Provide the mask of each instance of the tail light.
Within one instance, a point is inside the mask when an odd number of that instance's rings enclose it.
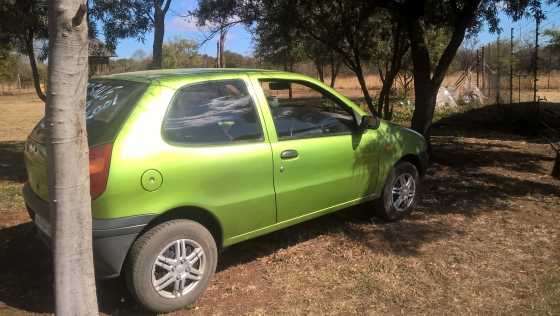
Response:
[[[96,199],[98,197],[104,192],[106,188],[109,171],[112,149],[112,144],[104,144],[89,149],[89,162],[90,184],[90,194],[92,199]]]

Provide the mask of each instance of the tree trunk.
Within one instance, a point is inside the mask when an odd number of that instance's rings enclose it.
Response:
[[[408,50],[408,43],[402,38],[405,34],[402,21],[401,19],[393,29],[392,55],[390,65],[386,69],[385,78],[380,96],[380,100],[383,104],[383,117],[387,120],[392,120],[392,107],[390,104],[390,98],[391,92],[395,79],[400,71],[403,57]]]
[[[393,76],[393,80],[391,80],[390,86],[388,83],[388,88],[387,92],[384,97],[385,98],[383,103],[384,107],[383,112],[383,118],[388,121],[392,120],[392,109],[393,109],[390,103],[390,99],[392,86],[393,84],[394,78]]]
[[[221,68],[221,64],[220,57],[221,59],[220,50],[220,43],[218,40],[216,43],[216,62],[215,67],[217,68]]]
[[[48,9],[49,45],[48,82],[48,97],[46,111],[46,121],[49,131],[47,150],[48,164],[49,199],[53,238],[53,246],[55,281],[55,313],[59,315],[98,315],[95,285],[92,249],[92,228],[91,205],[89,182],[89,163],[85,116],[86,91],[88,68],[88,29],[85,16],[87,12],[85,0],[50,0]]]
[[[383,118],[389,121],[392,117],[392,112],[391,108],[389,104],[391,92],[396,77],[399,71],[400,71],[402,58],[406,50],[403,52],[396,52],[392,62],[388,70],[382,78],[383,85],[379,95],[378,113],[380,116],[383,112]]]
[[[225,68],[226,66],[226,62],[225,58],[224,49],[227,31],[224,27],[220,30],[219,45],[219,68]]]
[[[28,56],[32,72],[34,87],[38,97],[44,102],[47,103],[47,97],[43,92],[41,87],[39,74],[36,62],[33,45],[33,35],[31,32],[27,37],[25,42],[27,54]]]
[[[385,78],[386,76],[384,73],[380,64],[377,66],[379,78],[382,83],[382,89],[381,89],[378,97],[377,108],[377,113],[381,119],[382,117],[383,119],[383,105],[385,101],[385,96],[388,92],[387,90],[387,86]]]
[[[316,69],[318,77],[319,80],[324,83],[324,65],[318,60],[314,60],[314,62]]]
[[[432,121],[435,108],[437,94],[432,91],[433,88],[430,88],[426,86],[431,86],[431,84],[426,85],[425,84],[426,88],[416,88],[418,83],[415,79],[415,108],[412,119],[411,128],[428,137],[428,132],[431,126],[431,121]],[[421,85],[417,87],[421,87]]]
[[[290,61],[288,66],[288,70],[289,72],[293,72],[294,61]],[[293,89],[290,83],[289,92],[289,99],[292,99],[293,97]]]
[[[334,53],[331,56],[331,70],[330,87],[334,88],[336,80],[340,67],[341,63],[339,60],[335,60]]]
[[[159,5],[155,5],[154,14],[154,33],[152,65],[152,69],[162,69],[162,57],[163,43],[165,28],[164,20],[165,16],[164,13]]]
[[[429,50],[426,43],[424,28],[418,19],[415,20],[409,20],[408,27],[408,31],[411,44],[411,56],[413,67],[415,94],[415,107],[412,119],[411,127],[425,136],[430,126],[435,106],[435,95],[432,83]]]
[[[368,90],[367,85],[361,64],[358,56],[356,53],[355,63],[351,64],[347,64],[349,67],[355,74],[357,78],[365,100],[366,104],[368,108],[372,114],[376,115],[378,114],[374,107],[373,102]]]
[[[415,108],[412,120],[412,128],[426,136],[427,136],[431,125],[436,104],[437,93],[447,71],[454,57],[464,38],[467,28],[472,21],[482,0],[475,0],[467,2],[463,8],[457,12],[458,17],[453,28],[453,32],[450,41],[439,59],[435,68],[432,72],[424,25],[419,15],[422,11],[420,7],[409,11],[406,18],[409,38],[410,39],[415,91]],[[415,2],[411,7],[422,6],[422,2]]]

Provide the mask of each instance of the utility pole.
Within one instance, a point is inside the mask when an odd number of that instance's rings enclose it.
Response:
[[[510,87],[510,99],[509,97],[510,104],[513,104],[513,54],[513,39],[514,29],[512,26],[510,36],[510,83],[509,81]]]
[[[501,76],[501,72],[500,53],[500,31],[498,31],[497,44],[496,62],[497,66],[497,76],[496,95],[496,100],[497,106],[501,104],[500,96]]]
[[[479,49],[477,49],[476,52],[476,85],[478,89],[479,87],[479,81],[480,63],[480,58]]]
[[[539,46],[538,42],[539,36],[540,16],[536,14],[535,20],[536,18],[536,26],[535,41],[534,62],[534,71],[533,98],[533,102],[537,103],[537,92],[538,70],[538,52]]]
[[[552,60],[551,60],[552,55],[549,51],[548,62],[548,71],[547,86],[547,90],[550,90],[550,81],[552,66]]]
[[[482,74],[481,72],[482,78],[481,82],[482,84],[482,91],[484,91],[485,87],[485,48],[486,47],[482,46],[481,54],[482,70]]]
[[[519,70],[518,75],[518,98],[520,104],[521,102],[521,73]]]
[[[221,42],[217,41],[216,46],[216,62],[215,67],[217,68],[221,68],[221,63],[220,59],[221,55],[220,54],[220,43]]]

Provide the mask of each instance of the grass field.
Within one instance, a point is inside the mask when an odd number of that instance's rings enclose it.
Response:
[[[425,178],[418,208],[409,219],[396,223],[385,223],[372,216],[369,207],[356,207],[231,247],[221,255],[218,271],[209,288],[195,307],[179,311],[175,315],[236,314],[258,315],[269,314],[514,314],[559,315],[560,309],[560,181],[549,176],[554,161],[554,151],[538,137],[519,136],[519,126],[504,121],[503,113],[511,108],[492,106],[467,112],[449,112],[434,127],[432,163]],[[30,94],[0,97],[0,176],[0,315],[49,314],[53,312],[52,268],[48,251],[34,236],[20,193],[21,187],[26,178],[21,155],[23,141],[33,125],[42,116],[43,106]],[[142,313],[127,294],[120,280],[98,282],[100,309],[104,314],[133,315]]]

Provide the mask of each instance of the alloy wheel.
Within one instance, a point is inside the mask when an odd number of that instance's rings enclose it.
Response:
[[[402,173],[394,180],[392,188],[392,204],[395,209],[400,212],[404,212],[408,208],[411,206],[414,201],[416,189],[416,185],[415,181],[414,176],[409,173]]]
[[[199,282],[202,279],[205,268],[205,254],[203,248],[195,241],[188,239],[181,239],[169,243],[157,256],[152,268],[152,284],[157,293],[162,296],[168,298],[177,298],[183,296],[191,291]]]

